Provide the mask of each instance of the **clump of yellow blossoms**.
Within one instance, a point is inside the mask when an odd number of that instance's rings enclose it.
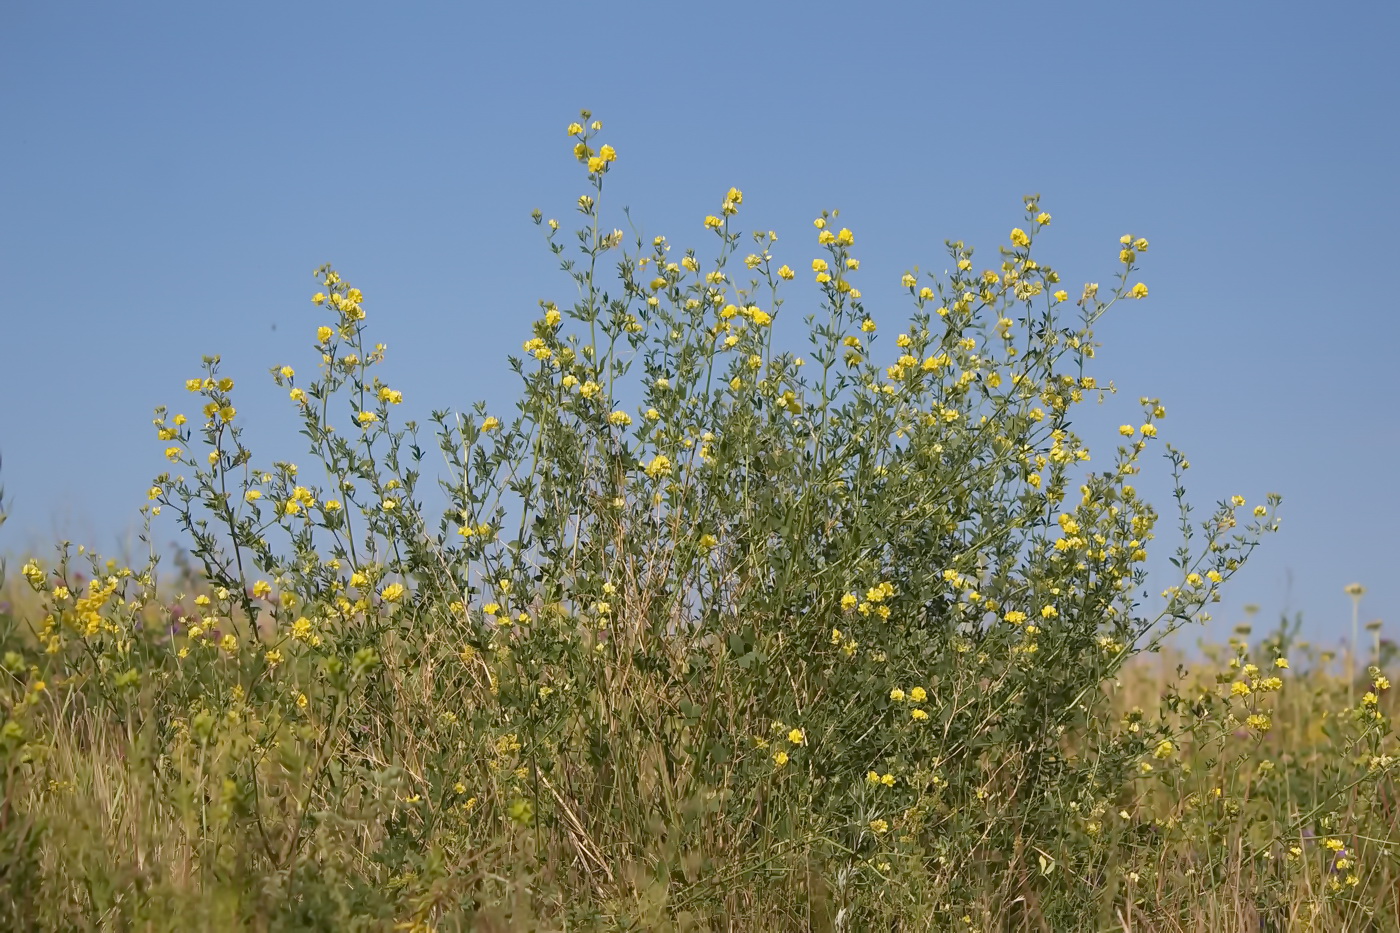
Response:
[[[990,256],[949,240],[941,277],[900,261],[889,282],[873,283],[872,237],[825,210],[797,243],[742,226],[754,202],[737,186],[713,190],[695,205],[694,245],[646,234],[612,205],[610,185],[627,164],[586,110],[555,143],[578,185],[563,204],[579,227],[532,215],[565,277],[539,300],[508,363],[522,385],[516,406],[433,412],[425,426],[402,414],[417,403],[387,382],[373,297],[322,266],[306,314],[311,356],[269,370],[305,441],[297,461],[254,453],[219,356],[188,377],[190,416],[156,411],[156,441],[169,466],[146,489],[145,517],[171,522],[189,544],[191,571],[177,600],[157,599],[154,567],[79,581],[69,567],[26,562],[20,574],[42,602],[34,647],[10,665],[5,748],[50,768],[59,759],[30,738],[77,709],[128,758],[101,773],[153,784],[121,791],[159,825],[154,847],[128,825],[107,853],[183,859],[169,874],[211,885],[233,877],[266,925],[344,921],[345,889],[406,929],[484,923],[494,901],[610,916],[635,926],[720,922],[751,926],[801,903],[804,923],[865,929],[932,926],[1014,889],[1046,912],[1045,928],[1071,928],[1082,905],[1157,890],[1155,873],[1190,818],[1225,820],[1238,802],[1202,763],[1206,744],[1279,742],[1288,695],[1281,643],[1150,715],[1121,701],[1131,659],[1202,616],[1276,519],[1227,499],[1200,522],[1184,502],[1185,457],[1170,444],[1158,399],[1092,444],[1077,410],[1116,391],[1099,364],[1098,321],[1120,302],[1148,296],[1136,275],[1148,241],[1130,236],[1104,253],[1117,278],[1078,286],[1037,251],[1052,222],[1036,197]],[[1161,515],[1137,488],[1155,453],[1165,454],[1184,534],[1160,605],[1145,606],[1149,553],[1163,552]],[[1366,774],[1386,774],[1395,755],[1382,738],[1388,683],[1378,670],[1345,724],[1367,737]],[[647,865],[648,907],[637,907],[636,865]],[[897,286],[900,306],[863,294]],[[129,807],[88,807],[101,821]],[[46,782],[25,800],[57,799]]]

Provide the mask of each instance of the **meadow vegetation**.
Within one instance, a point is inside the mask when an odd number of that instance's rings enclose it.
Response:
[[[863,303],[858,237],[827,211],[798,246],[740,229],[744,194],[731,188],[697,228],[699,247],[633,238],[605,223],[605,187],[618,158],[586,111],[567,135],[587,190],[572,207],[578,229],[534,215],[574,297],[541,303],[512,367],[522,384],[515,411],[436,411],[424,427],[396,416],[403,395],[378,377],[387,349],[370,330],[372,301],[331,267],[319,269],[308,366],[271,369],[301,419],[298,463],[247,449],[233,380],[208,356],[182,404],[156,409],[155,429],[170,465],[150,486],[145,531],[179,528],[188,551],[119,562],[71,545],[11,562],[0,627],[0,925],[7,929],[664,930],[1396,930],[1395,747],[1382,646],[1350,671],[1285,625],[1261,638],[1247,629],[1191,664],[1161,649],[1174,632],[1196,623],[1277,519],[1278,496],[1193,512],[1183,485],[1190,462],[1163,437],[1164,405],[1145,397],[1140,416],[1091,447],[1070,425],[1075,409],[1114,392],[1096,357],[1095,323],[1116,305],[1140,302],[1145,237],[1111,240],[1112,283],[1074,286],[1032,255],[1052,223],[1036,197],[989,261],[950,241],[946,275],[908,270],[904,312]],[[1164,517],[1133,485],[1150,459],[1171,476],[1176,495]],[[1147,584],[1146,561],[1160,548],[1176,575]]]

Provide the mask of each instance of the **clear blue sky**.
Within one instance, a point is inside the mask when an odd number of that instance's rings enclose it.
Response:
[[[1345,583],[1369,587],[1361,613],[1400,626],[1397,554],[1396,260],[1400,6],[1392,3],[506,3],[77,3],[7,0],[0,8],[0,472],[13,511],[0,550],[14,554],[64,535],[112,551],[132,528],[150,478],[164,467],[150,422],[153,405],[185,403],[181,386],[205,353],[222,353],[261,456],[294,459],[304,452],[266,369],[277,363],[310,366],[312,269],[331,260],[364,292],[410,416],[483,398],[503,408],[514,396],[503,357],[524,339],[538,299],[570,294],[527,216],[535,206],[564,220],[583,183],[563,130],[581,106],[593,109],[621,156],[608,186],[613,209],[627,203],[645,230],[684,245],[706,243],[699,223],[732,184],[745,190],[743,221],[780,234],[779,257],[799,264],[813,255],[811,217],[834,206],[857,235],[867,302],[890,327],[905,317],[896,282],[908,266],[944,267],[943,240],[962,237],[992,257],[1032,191],[1055,221],[1036,248],[1073,283],[1111,280],[1122,233],[1151,239],[1143,275],[1152,296],[1106,319],[1098,376],[1116,380],[1129,411],[1139,395],[1161,396],[1169,411],[1162,432],[1190,454],[1192,494],[1204,512],[1221,496],[1284,493],[1283,528],[1234,582],[1216,616],[1234,623],[1244,603],[1302,612],[1314,638],[1338,638],[1351,620]],[[1108,451],[1119,411],[1106,410],[1086,438]]]

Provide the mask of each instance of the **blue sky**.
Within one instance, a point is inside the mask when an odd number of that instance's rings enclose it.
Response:
[[[528,216],[533,207],[564,220],[584,184],[563,131],[580,107],[591,107],[621,155],[607,187],[612,208],[630,204],[644,231],[686,245],[706,243],[700,223],[732,184],[745,190],[744,222],[779,233],[778,256],[797,265],[813,256],[811,218],[830,207],[857,233],[868,305],[892,327],[907,314],[896,284],[906,267],[943,268],[945,239],[964,239],[992,257],[1032,191],[1055,220],[1036,248],[1073,283],[1111,280],[1122,233],[1151,239],[1142,277],[1152,296],[1105,319],[1098,375],[1119,385],[1121,406],[1088,416],[1086,438],[1108,451],[1112,425],[1144,395],[1161,396],[1169,411],[1162,432],[1192,457],[1191,494],[1203,512],[1225,495],[1284,494],[1283,531],[1266,542],[1217,608],[1221,632],[1252,602],[1269,618],[1301,610],[1310,636],[1336,640],[1351,623],[1345,583],[1367,585],[1361,616],[1400,624],[1395,537],[1400,511],[1393,479],[1400,433],[1394,406],[1396,181],[1399,6],[1379,3],[921,4],[746,3],[650,4],[65,3],[12,0],[0,7],[0,453],[11,520],[0,533],[0,552],[29,551],[60,535],[113,551],[127,541],[150,478],[164,466],[149,420],[155,404],[183,404],[181,385],[206,353],[222,353],[260,455],[293,459],[303,452],[268,367],[310,364],[312,269],[331,260],[362,290],[390,353],[385,376],[405,392],[409,416],[483,399],[503,409],[515,397],[504,357],[524,340],[538,300],[570,293]]]

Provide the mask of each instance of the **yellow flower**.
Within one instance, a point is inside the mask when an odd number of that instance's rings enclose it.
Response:
[[[1139,282],[1133,286],[1130,292],[1131,298],[1140,299],[1147,297],[1148,293],[1148,287],[1143,283]]]
[[[812,261],[811,267],[813,271],[818,273],[826,271],[829,267],[825,259],[817,258]]]
[[[380,594],[381,598],[387,602],[398,602],[404,595],[407,589],[400,583],[392,583],[384,588]]]
[[[644,468],[644,472],[650,477],[654,479],[663,475],[670,475],[672,471],[672,465],[670,459],[663,454],[657,454],[652,459]]]
[[[333,334],[332,328],[323,325],[317,328],[316,334],[318,344],[325,344],[330,340]]]
[[[789,755],[784,751],[779,751],[774,754],[773,758],[775,766],[779,768],[786,766],[790,760]]]
[[[916,721],[927,721],[930,715],[922,709],[915,708],[911,712],[911,718]]]
[[[924,702],[927,698],[927,694],[926,689],[920,686],[915,686],[910,692],[910,699],[914,702]]]
[[[568,135],[573,136],[578,135],[583,133],[583,128],[578,122],[571,122],[568,126],[566,131]]]
[[[603,144],[599,150],[599,158],[605,163],[610,163],[616,160],[616,150],[611,145]]]
[[[1025,231],[1020,228],[1013,228],[1010,234],[1010,240],[1015,246],[1024,248],[1030,245],[1030,240]]]
[[[254,598],[266,598],[271,592],[271,585],[266,581],[260,580],[255,582],[252,588],[252,594]]]
[[[319,306],[326,301],[326,295],[319,292],[312,296],[313,303]]]
[[[795,274],[793,270],[785,264],[777,270],[779,277],[785,280],[790,280],[794,278]]]
[[[801,728],[794,728],[787,733],[788,741],[794,745],[804,745],[806,742],[805,734]]]
[[[482,421],[481,430],[484,432],[494,431],[500,427],[501,423],[495,416],[488,416]]]
[[[889,825],[887,821],[883,819],[875,819],[870,821],[869,826],[872,832],[878,834],[882,834],[888,831]]]
[[[906,693],[901,689],[897,687],[890,690],[889,697],[892,701],[901,702],[905,699]]]

